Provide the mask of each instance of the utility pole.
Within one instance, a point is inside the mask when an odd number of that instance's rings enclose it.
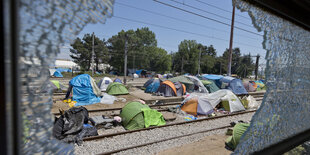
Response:
[[[133,52],[133,64],[132,68],[135,73],[135,52]]]
[[[222,75],[222,63],[220,61],[220,75]]]
[[[199,57],[199,61],[198,72],[198,76],[200,73],[200,69],[201,57],[201,49],[200,47]]]
[[[256,56],[256,60],[255,71],[255,80],[257,80],[258,74],[258,68],[260,55],[259,54]]]
[[[124,80],[123,80],[125,85],[126,85],[126,81],[127,71],[127,43],[128,37],[126,33],[125,35],[125,39],[124,54]]]
[[[229,52],[229,58],[228,63],[227,76],[231,76],[231,72],[232,56],[232,52],[233,40],[233,36],[234,22],[235,10],[235,6],[233,2],[233,10],[232,14],[231,29],[230,37]]]
[[[92,64],[91,62],[92,70],[92,76],[94,76],[94,33],[93,31],[92,38]]]

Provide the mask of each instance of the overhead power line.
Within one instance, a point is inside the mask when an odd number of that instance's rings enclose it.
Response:
[[[229,26],[231,25],[224,22],[208,17],[207,16],[201,15],[197,13],[183,9],[170,4],[166,3],[156,0],[154,0],[155,2],[160,3],[167,6],[183,11],[197,16],[213,21],[227,26]],[[264,36],[262,35],[261,34],[250,31],[236,26],[233,27],[235,28],[242,31],[256,35],[260,36]]]
[[[182,3],[175,0],[169,0],[178,4],[180,4],[186,6],[190,8],[194,9],[207,13],[223,19],[230,20],[232,19],[216,14],[217,13],[214,13],[198,8],[191,5],[185,4],[187,3]],[[254,26],[250,25],[237,21],[234,22],[237,23],[238,23],[245,26],[253,28],[253,27]]]
[[[156,24],[150,23],[145,22],[132,19],[116,16],[113,16],[113,17],[124,20],[133,22],[140,23],[148,25],[152,25],[153,26],[162,28],[170,30],[172,30],[185,33],[195,35],[197,36],[209,38],[218,40],[227,41],[229,40],[225,39],[224,39],[216,37],[206,35],[198,33],[186,31],[187,30],[182,30],[168,27]],[[247,46],[251,47],[260,48],[262,47],[254,46],[238,42],[233,42],[238,44],[241,45]]]
[[[206,29],[210,29],[218,32],[225,33],[229,33],[229,31],[218,29],[216,28],[203,25],[202,24],[193,22],[179,18],[174,17],[163,14],[156,12],[133,6],[125,4],[119,2],[115,2],[116,4],[130,8],[135,9],[141,11],[148,12],[148,13],[164,17],[178,21],[185,22],[183,23],[188,23],[193,25],[202,27]],[[240,36],[250,39],[256,40],[259,38],[253,38],[245,35],[237,34],[235,35]]]
[[[217,9],[222,11],[227,12],[231,14],[232,12],[219,7],[206,2],[198,0],[194,0],[198,2],[206,5]],[[242,15],[237,14],[235,15],[246,19],[251,20],[251,19],[247,17]]]

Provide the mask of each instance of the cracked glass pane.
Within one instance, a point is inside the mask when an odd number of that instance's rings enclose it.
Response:
[[[244,12],[248,12],[249,16],[252,18],[252,22],[256,29],[264,32],[264,40],[262,44],[264,48],[267,52],[266,57],[267,62],[266,75],[266,79],[267,91],[264,97],[263,102],[260,108],[252,118],[251,125],[244,135],[235,151],[235,154],[249,154],[267,147],[291,136],[306,130],[310,128],[309,120],[310,100],[309,92],[310,84],[310,33],[302,28],[292,23],[274,15],[268,13],[242,0],[233,0],[237,8]]]
[[[73,154],[73,146],[71,145],[62,143],[52,137],[53,117],[50,111],[53,103],[51,88],[48,92],[41,90],[49,84],[49,67],[54,65],[56,55],[59,51],[60,47],[74,39],[79,32],[89,23],[104,23],[107,17],[112,17],[114,0],[46,0],[42,1],[20,0],[20,44],[21,48],[20,57],[20,63],[22,87],[22,111],[24,127],[23,154],[32,154],[36,153],[45,154]]]

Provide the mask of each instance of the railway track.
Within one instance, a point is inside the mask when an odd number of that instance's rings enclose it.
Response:
[[[169,102],[171,103],[167,103],[155,105],[150,105],[148,106],[159,111],[167,111],[167,109],[162,109],[162,107],[172,106],[179,105],[182,103],[180,102]],[[119,116],[119,113],[122,108],[104,108],[102,109],[92,109],[88,110],[89,113],[104,112],[118,113]],[[56,113],[51,113],[57,116],[61,114],[58,112]]]
[[[222,119],[226,117],[229,117],[246,114],[253,113],[257,110],[250,110],[248,111],[238,112],[226,115],[211,117],[194,120],[168,124],[167,125],[150,127],[137,130],[133,130],[120,132],[116,133],[100,135],[99,136],[89,137],[82,139],[85,141],[96,141],[101,140],[105,138],[109,138],[122,135],[130,134],[138,132],[149,131],[155,129],[160,129],[169,127],[174,126],[180,126],[188,124],[188,125],[191,124],[199,122],[209,121]],[[162,142],[181,138],[185,137],[204,133],[217,130],[229,128],[232,126],[227,124],[209,129],[202,130],[185,134],[175,136],[158,140],[153,141],[131,146],[120,148],[110,151],[104,152],[98,154],[110,154],[117,153],[119,152],[137,148],[146,146]]]

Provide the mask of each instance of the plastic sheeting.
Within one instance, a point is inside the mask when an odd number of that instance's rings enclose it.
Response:
[[[89,74],[83,74],[75,77],[68,83],[72,86],[73,86],[73,100],[77,102],[75,105],[76,106],[87,105],[95,103],[100,103],[101,98],[97,96],[94,92],[93,85],[92,87],[91,80],[92,80]],[[97,87],[96,84],[95,86]]]
[[[236,149],[234,154],[250,154],[256,151],[261,150],[296,134],[309,129],[310,127],[310,119],[309,115],[310,107],[310,58],[310,32],[303,29],[279,17],[270,14],[252,5],[240,0],[234,0],[236,7],[242,11],[246,11],[252,19],[252,23],[257,30],[264,32],[263,41],[263,48],[267,51],[266,58],[267,62],[266,69],[266,77],[265,81],[267,88],[262,104],[258,110],[252,118],[250,127],[241,138],[240,142]]]
[[[24,141],[22,150],[22,154],[73,154],[74,150],[72,145],[62,143],[52,137],[53,117],[51,113],[51,108],[53,104],[50,91],[46,93],[39,93],[43,88],[44,83],[49,80],[49,69],[55,62],[56,55],[60,52],[61,45],[69,44],[81,32],[86,25],[90,23],[94,24],[98,22],[104,23],[107,17],[112,17],[114,0],[94,0],[90,1],[74,0],[69,1],[55,0],[38,1],[20,0],[18,7],[19,11],[18,24],[19,29],[20,43],[20,53],[17,54],[26,61],[31,63],[20,62],[20,76],[26,81],[24,85],[20,85],[22,93],[30,94],[22,98],[21,112],[24,124]]]

